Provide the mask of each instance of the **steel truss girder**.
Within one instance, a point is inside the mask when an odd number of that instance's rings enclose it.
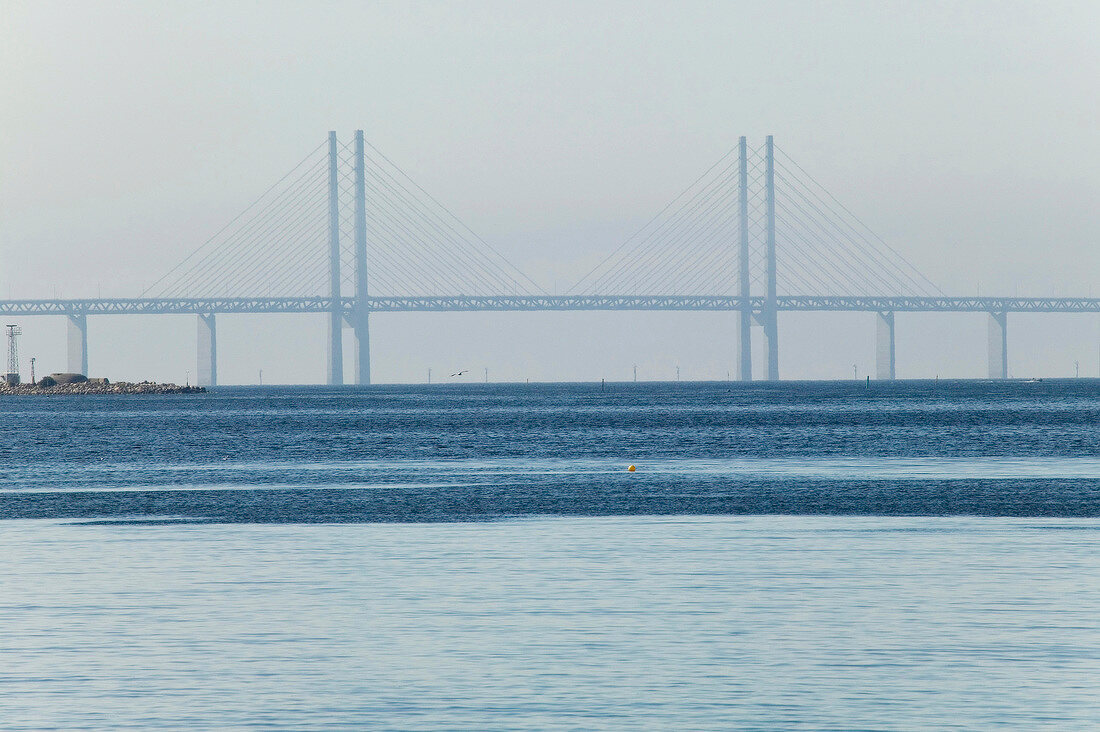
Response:
[[[442,311],[510,311],[565,310],[584,311],[617,310],[740,311],[747,304],[751,312],[761,313],[766,305],[766,298],[759,296],[750,297],[697,295],[605,296],[504,296],[398,297],[370,297],[367,308],[375,312]],[[786,295],[776,297],[777,309],[782,311],[901,312],[1046,312],[1052,313],[1100,312],[1100,298],[945,297],[831,296]]]
[[[457,296],[414,296],[370,297],[365,304],[367,312],[573,311],[740,311],[747,305],[751,312],[762,312],[766,304],[763,296],[746,297],[714,295],[572,295],[550,296],[521,295]],[[221,313],[331,313],[332,299],[327,297],[261,297],[243,298],[223,297],[219,298],[121,298],[17,300],[0,301],[0,314],[11,316],[48,315],[200,314]],[[1100,298],[941,297],[848,296],[787,295],[777,297],[776,304],[779,311],[901,312],[1100,313]],[[355,297],[340,298],[340,307],[346,315],[355,311]]]
[[[18,300],[0,301],[0,313],[8,315],[39,315],[54,314],[77,315],[172,314],[245,313],[294,313],[327,312],[332,299],[320,297],[279,298],[106,298],[84,299]]]

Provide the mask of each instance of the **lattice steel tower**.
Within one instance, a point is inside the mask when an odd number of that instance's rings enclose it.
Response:
[[[20,384],[18,350],[17,340],[21,332],[21,328],[13,324],[6,325],[8,338],[8,367],[4,379],[8,385],[12,386]]]

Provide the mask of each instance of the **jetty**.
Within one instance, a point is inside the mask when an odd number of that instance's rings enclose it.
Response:
[[[20,383],[0,382],[0,396],[9,395],[17,396],[38,395],[143,395],[188,394],[203,393],[207,391],[205,387],[144,381],[140,382],[111,381],[105,378],[87,378],[77,374],[53,374],[42,379],[35,383]]]

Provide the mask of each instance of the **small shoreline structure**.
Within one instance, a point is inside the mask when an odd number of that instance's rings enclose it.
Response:
[[[9,395],[88,395],[185,394],[205,393],[207,388],[199,386],[182,386],[175,384],[163,384],[149,381],[137,382],[111,382],[105,378],[88,378],[80,374],[58,373],[47,376],[35,383],[21,384],[0,382],[0,396]]]

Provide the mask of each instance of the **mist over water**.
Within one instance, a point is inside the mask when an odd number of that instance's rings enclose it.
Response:
[[[0,34],[0,114],[6,133],[0,141],[0,290],[8,298],[134,298],[230,222],[334,130],[346,143],[355,129],[545,291],[562,294],[621,245],[745,135],[755,148],[768,135],[826,190],[947,295],[1085,296],[1095,291],[1100,230],[1094,203],[1100,196],[1096,29],[1100,13],[1097,3],[914,3],[623,3],[346,4],[322,14],[310,4],[197,6],[189,2],[89,4],[8,1]],[[678,363],[687,378],[721,378],[729,367],[733,319],[723,314],[644,313],[390,314],[372,319],[376,381],[401,383],[422,379],[428,367],[490,366],[496,378],[547,380],[625,378],[635,362],[646,378],[671,378]],[[325,328],[317,316],[219,315],[220,382],[237,383],[302,383],[321,380]],[[193,318],[94,318],[89,337],[94,374],[117,380],[183,381],[195,358]],[[874,368],[873,314],[784,313],[779,333],[784,378],[833,379]],[[904,377],[978,377],[986,372],[986,314],[912,314],[898,315],[898,370]],[[1096,374],[1097,317],[1012,314],[1010,371],[1025,376]],[[66,368],[64,317],[20,318],[25,352],[51,371]],[[798,238],[793,226],[779,233],[780,281],[796,271],[783,259],[826,235]],[[836,269],[867,274],[870,260],[807,257],[819,278]],[[326,236],[321,225],[315,256],[290,259],[292,275],[323,266]],[[270,238],[252,257],[258,264],[284,263]],[[216,296],[248,294],[249,275],[223,290],[218,269]],[[680,249],[678,264],[689,270],[710,261]],[[780,222],[803,201],[780,194]],[[724,285],[737,280],[734,268],[713,267]],[[371,287],[384,284],[384,267],[371,265]],[[880,287],[846,294],[895,294]],[[386,208],[372,191],[372,215]],[[593,341],[601,343],[601,364],[592,359]]]

